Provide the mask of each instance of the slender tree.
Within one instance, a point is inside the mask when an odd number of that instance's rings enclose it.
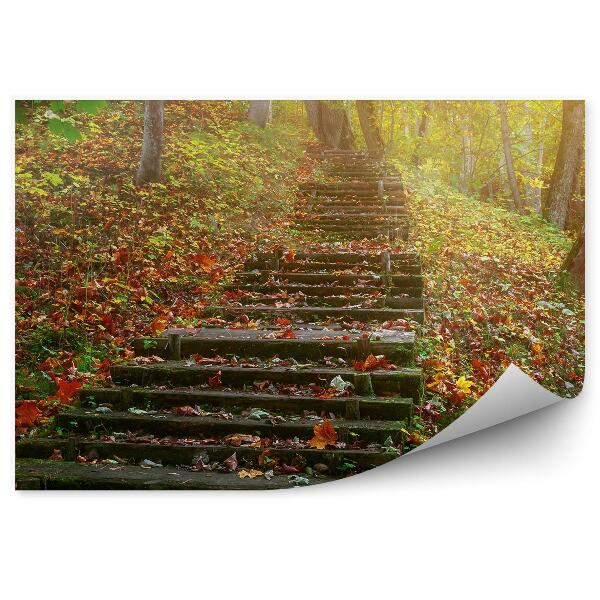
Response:
[[[570,200],[578,184],[579,169],[582,163],[582,154],[584,138],[584,101],[565,100],[562,104],[562,124],[561,137],[554,167],[547,195],[546,206],[547,217],[561,229],[565,228]]]
[[[354,147],[354,139],[348,115],[345,109],[341,108],[334,108],[328,105],[327,101],[317,100],[308,100],[304,102],[311,127],[317,139],[327,146],[333,148],[346,149],[350,149]]]
[[[384,144],[380,129],[377,122],[374,103],[372,100],[357,100],[356,105],[360,124],[367,147],[375,158],[381,158],[384,153]]]
[[[145,183],[159,181],[161,172],[161,159],[163,140],[163,129],[164,101],[145,101],[144,120],[144,131],[140,165],[137,172],[135,180],[137,185],[141,185]]]
[[[419,120],[417,131],[417,141],[413,157],[413,163],[418,166],[420,162],[420,152],[423,138],[426,136],[429,124],[431,114],[433,110],[433,101],[427,99],[424,103],[421,116]]]
[[[272,108],[272,104],[271,100],[255,100],[250,102],[248,116],[248,120],[264,129],[271,118]]]
[[[518,212],[522,212],[523,206],[519,191],[513,162],[511,142],[507,116],[506,103],[504,100],[499,100],[498,105],[500,114],[502,137],[508,180],[515,207]]]

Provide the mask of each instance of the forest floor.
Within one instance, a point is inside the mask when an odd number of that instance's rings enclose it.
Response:
[[[303,236],[290,229],[296,183],[309,177],[313,166],[302,155],[306,135],[296,127],[275,126],[263,131],[242,123],[243,116],[226,110],[223,103],[203,103],[202,110],[177,102],[169,103],[165,137],[164,182],[137,189],[132,182],[140,147],[141,114],[131,102],[78,123],[85,135],[76,145],[49,138],[42,125],[17,131],[16,275],[16,370],[17,400],[28,400],[17,408],[17,424],[21,435],[56,412],[57,404],[70,403],[81,385],[106,378],[109,364],[132,357],[130,342],[134,337],[157,334],[169,326],[195,325],[200,313],[253,249],[300,245]],[[558,268],[572,241],[536,216],[519,216],[505,209],[464,196],[438,182],[435,173],[400,166],[412,193],[409,200],[412,227],[410,241],[422,255],[428,306],[417,358],[425,371],[426,396],[409,436],[412,445],[421,443],[459,415],[484,393],[512,361],[545,387],[563,396],[575,396],[582,387],[584,371],[584,301],[561,275]]]

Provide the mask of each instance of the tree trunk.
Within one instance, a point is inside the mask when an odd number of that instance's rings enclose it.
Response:
[[[540,140],[538,146],[538,152],[536,168],[536,179],[541,183],[543,168],[544,148],[545,126],[547,117],[544,114],[540,129]],[[542,187],[536,187],[534,197],[534,209],[538,214],[542,214]]]
[[[527,141],[526,161],[527,165],[527,182],[525,186],[526,205],[530,207],[536,211],[536,187],[530,182],[534,174],[534,164],[531,157],[531,153],[535,150],[533,127],[532,117],[529,108],[528,102],[525,100],[524,105],[525,112],[527,115],[527,120],[523,128],[523,134]]]
[[[501,120],[502,139],[504,151],[508,180],[515,207],[518,212],[522,212],[522,202],[520,196],[514,168],[509,128],[507,118],[506,104],[504,100],[499,100],[498,104]]]
[[[463,128],[462,141],[462,166],[459,183],[459,188],[461,192],[466,194],[470,191],[472,174],[474,165],[474,157],[472,149],[472,136],[468,127]]]
[[[562,269],[569,272],[579,286],[583,290],[585,286],[585,233],[583,229],[578,236],[562,265]]]
[[[316,100],[304,101],[311,127],[317,138],[324,144],[329,147],[337,149],[352,149],[354,146],[354,140],[348,116],[345,110],[341,108],[332,108],[327,105],[326,101]]]
[[[562,129],[560,142],[548,192],[546,205],[548,218],[561,229],[565,228],[569,204],[572,197],[577,176],[577,168],[580,164],[579,153],[584,141],[584,101],[564,100],[562,106],[563,111],[562,118]]]
[[[248,117],[249,122],[259,126],[259,127],[264,128],[271,119],[272,109],[272,104],[271,100],[256,100],[250,102]]]
[[[164,101],[150,101],[145,101],[144,120],[144,130],[140,164],[136,176],[135,181],[138,186],[148,182],[155,182],[160,180],[161,170],[161,159],[163,140]]]
[[[384,153],[384,143],[376,119],[374,102],[370,100],[357,100],[356,105],[360,124],[367,147],[372,154],[377,158],[381,158]]]
[[[425,136],[427,132],[430,118],[433,108],[433,101],[429,100],[424,103],[422,114],[418,124],[417,135],[417,142],[413,158],[413,163],[418,166],[420,162],[420,153],[422,140]]]

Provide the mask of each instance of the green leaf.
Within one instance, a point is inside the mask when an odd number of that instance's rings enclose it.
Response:
[[[50,131],[56,135],[63,137],[72,142],[76,141],[81,138],[81,134],[78,129],[73,126],[70,122],[55,118],[53,118],[48,121],[48,127]]]
[[[53,112],[58,113],[63,111],[65,106],[64,105],[64,101],[62,100],[52,100],[54,101],[50,101],[50,107]]]
[[[85,112],[89,114],[94,115],[101,109],[105,107],[107,103],[105,100],[78,100],[76,103],[76,110],[79,112]]]
[[[63,184],[63,180],[60,176],[59,174],[55,173],[47,172],[43,172],[42,177],[47,180],[50,184],[54,186],[58,186]]]
[[[15,119],[16,123],[23,124],[27,123],[27,111],[25,107],[17,101],[15,103]]]

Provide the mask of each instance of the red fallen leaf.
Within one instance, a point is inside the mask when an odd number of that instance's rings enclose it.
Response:
[[[314,433],[314,437],[309,440],[309,447],[320,449],[325,449],[327,445],[334,446],[338,440],[338,436],[334,428],[328,420],[324,418],[322,424],[316,424],[313,429]]]
[[[354,368],[359,371],[368,371],[378,369],[393,369],[396,367],[382,355],[375,356],[370,354],[365,361],[354,361]]]
[[[212,269],[213,265],[217,261],[206,254],[197,253],[189,256],[190,261],[197,265],[202,272],[209,273]]]
[[[166,261],[169,260],[174,257],[174,252],[171,250],[169,250],[165,255],[163,259],[164,260]]]
[[[187,405],[185,406],[180,406],[174,407],[168,411],[171,413],[178,415],[194,416],[198,416],[200,414],[194,407]]]
[[[279,469],[282,473],[287,474],[299,473],[300,471],[301,470],[297,467],[288,465],[286,463],[282,463],[279,467]]]
[[[224,459],[224,463],[227,467],[229,471],[234,471],[237,469],[238,463],[236,453],[234,452],[230,457],[225,460]]]
[[[64,459],[61,453],[61,449],[54,449],[52,454],[49,458],[49,460],[56,461],[63,461]]]
[[[257,391],[263,391],[269,386],[271,382],[268,380],[264,380],[262,381],[257,381],[253,382],[253,388]]]
[[[286,262],[291,262],[295,259],[296,251],[292,249],[289,249],[282,257],[283,261]]]
[[[76,458],[76,462],[81,463],[86,463],[88,462],[86,457],[78,454],[78,455]]]
[[[292,321],[290,319],[284,318],[277,318],[276,320],[276,324],[280,326],[284,326],[291,325]]]
[[[111,363],[110,359],[106,358],[97,364],[96,368],[97,370],[95,374],[97,377],[101,377],[106,378],[110,375],[110,369]]]
[[[53,395],[47,398],[47,401],[58,400],[64,404],[70,404],[76,392],[78,392],[82,385],[80,381],[76,380],[70,381],[53,376],[53,379],[58,388],[57,392]]]
[[[217,387],[222,386],[221,376],[223,372],[219,370],[214,376],[208,378],[208,383],[210,387]]]
[[[191,354],[190,357],[198,364],[227,364],[228,360],[218,355],[214,357],[210,357],[208,358],[203,356],[199,354]]]
[[[129,253],[127,248],[120,248],[112,255],[112,260],[115,265],[123,265],[127,263],[129,257]]]
[[[104,327],[110,334],[114,334],[116,326],[113,318],[112,315],[108,314],[104,314],[100,316]]]
[[[16,413],[15,426],[26,428],[32,427],[37,423],[42,414],[42,413],[37,407],[35,402],[25,401],[18,404],[16,408]]]
[[[280,331],[279,331],[275,333],[275,337],[278,339],[296,339],[297,336],[295,334],[291,328],[287,328],[287,329]]]
[[[163,316],[159,316],[150,323],[150,327],[155,334],[158,334],[165,330],[168,324],[168,319]]]

